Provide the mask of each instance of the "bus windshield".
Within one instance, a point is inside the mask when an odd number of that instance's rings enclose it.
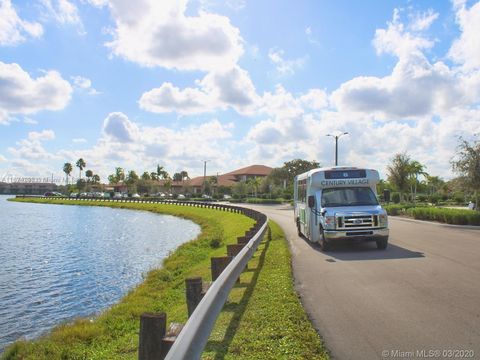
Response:
[[[336,188],[324,189],[322,194],[321,207],[357,206],[368,205],[379,205],[375,195],[371,189],[367,187],[352,187],[350,188]]]

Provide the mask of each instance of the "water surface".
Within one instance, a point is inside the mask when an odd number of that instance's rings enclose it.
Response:
[[[96,314],[118,301],[127,291],[143,280],[141,275],[160,265],[162,260],[179,245],[198,236],[201,227],[190,221],[171,216],[139,211],[101,207],[20,203],[6,201],[7,196],[0,196],[0,352],[10,343],[21,337],[31,339],[50,329],[55,325],[78,317]]]

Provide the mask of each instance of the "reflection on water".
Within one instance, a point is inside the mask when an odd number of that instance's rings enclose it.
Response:
[[[10,343],[21,337],[33,338],[57,324],[77,317],[95,314],[116,302],[130,289],[142,280],[142,274],[159,265],[164,257],[179,245],[197,236],[200,231],[199,226],[187,220],[174,217],[146,212],[98,207],[37,204],[7,202],[5,195],[0,198],[0,352]]]

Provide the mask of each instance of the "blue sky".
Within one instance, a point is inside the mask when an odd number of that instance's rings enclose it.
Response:
[[[171,173],[186,169],[190,175],[203,174],[203,160],[208,159],[208,173],[216,174],[253,164],[281,166],[283,162],[299,157],[329,165],[333,164],[334,142],[325,134],[348,130],[350,135],[340,138],[340,164],[378,168],[384,176],[386,166],[395,153],[407,151],[411,157],[425,164],[429,173],[447,178],[452,177],[449,161],[453,156],[458,135],[471,140],[480,128],[480,3],[472,1],[292,1],[205,0],[185,1],[55,0],[21,1],[0,0],[0,177],[7,175],[44,177],[53,174],[61,178],[63,163],[85,158],[88,168],[105,178],[117,165],[140,172],[153,171],[159,163]]]

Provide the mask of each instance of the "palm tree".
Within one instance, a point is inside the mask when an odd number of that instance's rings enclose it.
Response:
[[[408,165],[408,169],[410,181],[410,185],[412,198],[414,205],[416,202],[416,194],[417,190],[418,178],[419,175],[423,175],[425,177],[429,175],[424,171],[425,167],[425,166],[415,160],[412,160]]]
[[[255,197],[257,197],[257,192],[258,188],[261,184],[261,179],[257,177],[253,177],[253,178],[248,179],[247,184],[248,185],[252,188],[252,195]]]
[[[94,174],[92,177],[92,180],[94,184],[96,184],[100,183],[100,176],[98,174]]]
[[[73,168],[71,163],[65,163],[63,167],[63,171],[66,175],[66,183],[68,186],[68,179],[70,175],[71,171],[72,173]]]
[[[400,198],[402,202],[403,199],[403,191],[407,190],[408,184],[408,179],[410,172],[409,163],[410,165],[410,157],[405,153],[397,153],[392,160],[391,165],[387,165],[388,177],[388,181],[395,186],[400,193]]]
[[[85,173],[86,178],[87,176],[87,182],[90,182],[92,177],[93,177],[93,172],[92,170],[88,170]]]
[[[80,168],[79,169],[80,176],[80,180],[82,178],[81,174],[83,169],[86,167],[86,162],[82,159],[84,158],[79,158],[81,159],[78,159],[76,163],[76,167]]]

